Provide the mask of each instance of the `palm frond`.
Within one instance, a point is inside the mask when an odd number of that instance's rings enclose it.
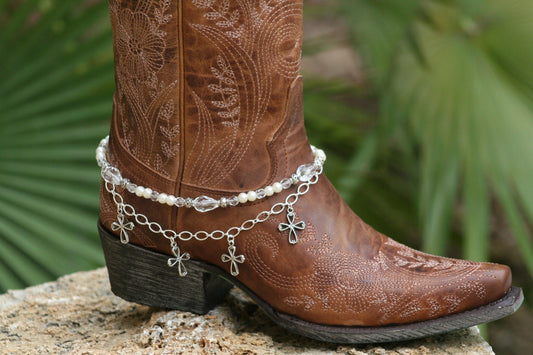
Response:
[[[370,67],[379,74],[375,84],[382,103],[382,130],[390,134],[382,137],[379,144],[383,144],[397,132],[404,132],[409,141],[407,145],[417,145],[420,149],[420,192],[418,206],[426,250],[440,255],[446,252],[453,219],[452,211],[461,200],[464,204],[464,253],[467,258],[479,260],[488,258],[490,201],[493,194],[503,208],[514,231],[526,264],[533,276],[533,244],[526,225],[533,221],[533,155],[526,153],[533,151],[533,74],[529,67],[533,59],[533,46],[525,45],[533,35],[533,4],[525,0],[515,0],[503,3],[495,0],[483,2],[436,1],[406,3],[402,13],[379,9],[381,1],[345,1],[342,6],[349,12],[350,24],[356,41],[377,39],[378,44],[370,46],[359,46]],[[395,27],[391,34],[380,24],[379,16],[392,16]]]
[[[103,263],[95,228],[98,211],[98,173],[93,161],[94,145],[108,130],[113,84],[113,72],[111,31],[107,21],[107,1],[47,1],[27,0],[10,2],[2,9],[8,13],[0,18],[0,51],[7,54],[0,56],[0,98],[0,198],[0,249],[2,253],[0,265],[0,291],[44,281],[74,271],[93,268]]]

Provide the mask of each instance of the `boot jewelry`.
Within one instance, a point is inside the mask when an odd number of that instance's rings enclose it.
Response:
[[[121,243],[129,243],[128,232],[134,229],[134,222],[128,222],[125,217],[130,217],[139,225],[147,226],[151,232],[161,235],[169,240],[174,256],[168,259],[168,265],[172,267],[178,265],[178,274],[182,277],[188,275],[183,261],[190,260],[190,253],[181,253],[176,240],[185,241],[195,239],[199,241],[228,239],[228,253],[221,256],[222,261],[230,264],[230,271],[233,276],[239,276],[239,264],[245,263],[245,255],[238,255],[234,240],[241,232],[253,229],[257,224],[266,222],[271,216],[280,214],[286,211],[288,223],[280,223],[278,227],[280,232],[289,231],[289,243],[295,245],[298,241],[297,231],[303,231],[306,226],[304,221],[295,222],[296,217],[293,206],[297,203],[298,199],[309,191],[311,185],[316,184],[323,171],[323,165],[326,158],[324,152],[311,145],[315,158],[313,163],[300,166],[292,177],[251,193],[241,193],[237,198],[240,203],[252,202],[257,199],[272,195],[299,183],[295,192],[288,195],[284,202],[276,203],[268,210],[260,212],[255,218],[244,221],[240,226],[231,227],[226,231],[216,230],[211,232],[203,231],[194,232],[184,231],[179,232],[169,229],[164,229],[160,224],[150,221],[145,215],[138,213],[132,205],[125,203],[121,194],[116,190],[116,186],[120,186],[131,192],[141,187],[143,191],[143,197],[162,203],[179,207],[194,208],[200,212],[204,213],[219,207],[236,206],[228,201],[233,200],[236,196],[216,200],[207,196],[201,196],[194,199],[190,198],[175,197],[167,194],[155,192],[151,189],[135,185],[128,179],[123,178],[119,170],[107,161],[106,156],[108,137],[105,137],[97,148],[97,158],[98,164],[101,168],[106,190],[112,195],[113,200],[117,207],[117,221],[112,224],[113,231],[120,231]],[[204,210],[201,206],[209,201],[210,209]],[[183,205],[176,203],[180,199],[187,201]],[[177,201],[171,204],[168,199]],[[247,195],[245,202],[243,194]],[[258,193],[264,191],[265,195]],[[164,199],[159,196],[166,195]]]
[[[193,199],[173,196],[172,194],[162,193],[155,191],[150,188],[135,184],[128,179],[123,178],[119,170],[111,165],[107,160],[106,155],[109,137],[107,135],[100,143],[96,151],[96,157],[98,164],[102,169],[102,176],[105,180],[117,185],[121,185],[128,191],[137,195],[137,196],[171,206],[191,208],[203,213],[211,211],[220,207],[224,208],[228,207],[232,207],[265,198],[281,192],[300,182],[309,181],[320,167],[324,164],[326,157],[325,153],[321,150],[311,145],[314,157],[314,163],[300,166],[292,176],[255,191],[242,192],[237,195],[229,197],[223,197],[218,200],[208,196],[200,196]]]

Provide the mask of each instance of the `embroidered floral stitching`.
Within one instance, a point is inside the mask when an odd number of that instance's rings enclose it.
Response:
[[[226,62],[223,57],[219,55],[217,58],[217,62],[218,68],[214,66],[210,68],[214,76],[219,80],[219,84],[209,84],[208,87],[211,92],[220,95],[221,100],[214,100],[210,102],[216,107],[224,110],[217,112],[218,116],[228,120],[223,122],[225,125],[232,126],[236,125],[232,119],[240,113],[240,108],[239,99],[235,85],[235,75],[231,68]]]
[[[117,85],[117,111],[121,120],[123,143],[130,153],[165,176],[170,177],[168,167],[178,157],[179,143],[176,139],[180,132],[179,125],[171,120],[175,114],[175,103],[171,96],[178,80],[167,83],[157,77],[167,64],[164,53],[167,49],[166,39],[168,35],[164,28],[173,18],[170,13],[171,0],[158,1],[155,6],[150,0],[140,0],[134,5],[134,9],[122,8],[119,1],[112,1],[110,5],[111,15],[115,30],[114,37],[117,59],[116,67]],[[170,63],[175,62],[171,58]]]
[[[418,262],[446,273],[465,291],[450,298],[445,307],[456,308],[464,301],[466,295],[474,293],[481,298],[487,293],[485,287],[474,277],[467,283],[461,281],[473,276],[478,269],[477,265],[465,261],[446,259],[441,262],[417,254],[405,246],[398,252],[414,260],[397,263],[398,253],[392,253],[379,251],[372,261],[361,260],[358,254],[335,249],[330,237],[325,234],[319,239],[314,228],[310,228],[310,232],[303,236],[299,242],[310,254],[315,256],[312,262],[312,272],[290,277],[271,266],[269,261],[264,259],[262,250],[272,250],[272,260],[279,257],[279,238],[271,234],[259,232],[248,243],[245,251],[251,267],[269,284],[284,292],[290,292],[281,301],[291,308],[299,308],[311,313],[315,308],[330,310],[337,313],[347,313],[358,314],[374,310],[377,304],[383,321],[396,309],[402,309],[402,317],[408,317],[420,313],[427,312],[434,314],[441,312],[443,305],[439,302],[438,290],[442,287],[431,282],[432,276],[416,275],[422,284],[426,281],[426,287],[421,289],[411,281],[404,282],[396,278],[398,267],[403,268],[406,273],[418,272],[413,269],[419,267]],[[404,304],[404,299],[392,293],[386,293],[385,290],[406,289],[417,289],[421,293],[420,301],[410,300],[408,304]],[[375,272],[383,275],[382,279],[375,283],[359,282],[359,280],[368,280]],[[384,245],[397,247],[398,243],[389,240]],[[293,291],[300,294],[296,296]]]
[[[253,141],[257,125],[263,120],[270,109],[273,86],[280,76],[292,80],[298,75],[301,43],[299,21],[301,21],[301,3],[295,3],[284,0],[236,1],[234,3],[227,0],[193,0],[192,4],[197,8],[204,11],[203,16],[207,23],[193,23],[189,24],[222,53],[217,56],[215,65],[211,66],[211,73],[216,81],[207,84],[208,92],[217,95],[216,99],[201,97],[200,101],[209,101],[213,107],[207,111],[198,109],[199,129],[206,129],[205,133],[198,133],[192,148],[204,147],[205,143],[197,142],[204,137],[211,137],[210,130],[218,123],[228,128],[228,132],[218,128],[218,132],[211,143],[208,154],[200,154],[192,149],[187,159],[185,180],[189,179],[197,184],[199,176],[211,176],[203,179],[202,185],[215,188],[238,167]],[[216,115],[224,120],[217,122],[211,118],[211,114]],[[239,102],[243,98],[253,98],[253,102]],[[206,105],[199,104],[196,96],[195,98],[197,109]]]
[[[243,25],[237,26],[240,19],[240,12],[238,8],[230,12],[230,0],[223,0],[218,5],[215,0],[193,0],[193,4],[200,9],[206,9],[210,11],[204,14],[205,19],[212,21],[216,21],[215,25],[223,30],[228,37],[233,39],[240,43],[244,33],[244,29]]]

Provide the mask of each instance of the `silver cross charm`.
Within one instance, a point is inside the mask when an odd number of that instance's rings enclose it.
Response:
[[[117,219],[118,221],[112,223],[111,227],[113,231],[120,231],[120,237],[121,243],[125,244],[129,243],[129,238],[128,231],[129,231],[133,230],[134,226],[133,222],[126,222],[125,219],[124,214],[120,211],[117,215]]]
[[[244,263],[245,259],[244,255],[240,255],[236,256],[235,253],[236,253],[236,249],[235,245],[231,242],[228,248],[229,255],[227,254],[223,254],[221,258],[223,262],[231,262],[231,275],[236,277],[239,273],[238,263]]]
[[[294,209],[289,205],[287,212],[287,217],[288,223],[280,223],[278,227],[279,231],[283,232],[284,231],[289,230],[289,243],[295,245],[298,241],[297,230],[303,231],[306,227],[305,221],[300,221],[295,224],[295,217]]]
[[[180,277],[183,277],[187,275],[187,271],[183,262],[186,261],[190,260],[190,255],[189,253],[185,253],[181,254],[179,247],[175,244],[172,249],[173,255],[174,253],[175,258],[169,258],[168,261],[168,266],[171,267],[175,266],[177,263],[178,267],[178,272]]]

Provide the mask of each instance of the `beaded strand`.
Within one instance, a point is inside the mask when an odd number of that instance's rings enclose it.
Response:
[[[257,190],[242,192],[237,195],[217,199],[203,195],[195,198],[175,196],[171,194],[156,191],[150,188],[135,184],[128,179],[122,177],[120,170],[109,163],[106,157],[109,139],[109,135],[101,140],[96,150],[96,159],[102,170],[102,177],[107,182],[117,186],[121,186],[131,193],[137,196],[157,202],[164,205],[189,208],[193,208],[198,211],[204,213],[220,208],[232,207],[272,196],[283,191],[300,182],[307,182],[315,175],[317,171],[321,170],[326,159],[324,151],[313,146],[311,146],[314,157],[314,162],[299,166],[296,172],[290,177]]]

